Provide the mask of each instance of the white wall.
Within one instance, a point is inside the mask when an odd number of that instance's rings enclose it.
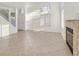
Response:
[[[47,15],[41,15],[41,11],[42,13],[41,8],[45,5],[49,3],[30,3],[26,4],[26,5],[25,9],[26,7],[26,29],[32,30],[36,30],[40,31],[41,30],[45,30],[46,26],[44,25],[41,26],[41,22],[43,22],[45,20],[46,16]],[[49,18],[49,20],[50,20],[50,19]]]
[[[21,14],[21,9],[18,9],[18,30],[25,30],[25,15],[25,10],[23,10],[24,12],[22,13]]]
[[[75,19],[79,19],[79,2],[65,2],[64,5],[64,12],[65,10],[64,19],[66,20]]]
[[[61,32],[61,22],[60,15],[61,17],[60,12],[60,3],[54,2],[55,3],[51,3],[51,19],[52,31],[59,32]]]
[[[18,29],[22,29],[23,30],[24,29],[25,30],[25,25],[27,30],[27,27],[31,28],[31,29],[34,29],[34,30],[43,30],[43,31],[50,31],[50,32],[60,32],[61,31],[61,20],[60,20],[60,6],[59,6],[59,3],[56,2],[51,2],[50,5],[51,6],[51,11],[50,12],[51,13],[51,16],[50,17],[52,18],[50,19],[50,26],[46,26],[46,25],[43,26],[44,25],[40,26],[40,21],[43,22],[42,18],[43,19],[43,17],[41,17],[41,20],[40,17],[37,17],[37,19],[32,19],[30,22],[26,22],[26,24],[25,24],[25,13],[27,14],[36,10],[39,10],[41,8],[41,6],[44,6],[44,4],[47,4],[43,2],[39,2],[40,3],[32,2],[32,3],[0,3],[1,5],[9,7],[9,8],[17,8],[18,9]],[[19,11],[20,8],[24,8],[25,7],[26,10],[25,13],[21,14],[21,12]],[[36,22],[36,24],[33,24],[33,22]],[[27,9],[26,7],[28,7]],[[28,19],[26,18],[26,20]],[[41,24],[43,24],[42,22]],[[33,25],[35,26],[33,27]],[[26,11],[28,11],[26,12]],[[48,20],[49,21],[49,19]],[[28,24],[28,23],[30,23]],[[49,4],[49,3],[48,4]],[[40,20],[39,19],[40,19]],[[28,25],[27,24],[28,24]],[[29,25],[30,24],[30,25]]]
[[[40,30],[44,31],[57,32],[61,32],[61,25],[60,12],[60,7],[59,3],[55,2],[54,2],[50,3],[50,5],[51,11],[50,9],[51,16],[50,14],[50,19],[47,20],[50,20],[50,26],[45,26],[45,25],[41,27],[39,27],[40,17],[35,20],[33,20],[33,19],[28,22],[25,23],[27,24],[26,27],[29,27],[32,31],[33,28],[30,28],[33,26],[32,22],[37,21],[38,23],[38,24],[34,25],[38,27],[35,27],[35,29],[39,30],[40,32]],[[32,3],[32,6],[30,2],[29,6],[30,6],[32,10],[31,9],[29,13],[35,10],[40,9],[40,5],[45,4],[43,3]],[[27,8],[26,11],[28,10]],[[28,15],[28,12],[27,13]],[[26,19],[27,21],[27,18]],[[43,22],[43,21],[42,20],[42,22]],[[29,24],[28,25],[28,23],[29,23]],[[37,26],[37,25],[38,25],[39,26]],[[37,29],[37,28],[38,28],[39,29]]]
[[[50,31],[50,32],[60,32],[61,31],[60,6],[58,2],[52,2],[50,4],[51,7],[50,8],[51,8],[50,14],[51,13],[51,19],[46,20],[49,21],[50,20],[50,26],[42,25],[42,26],[40,26],[40,21],[43,22],[42,18],[43,19],[43,17],[41,17],[41,20],[39,16],[37,17],[37,19],[32,19],[30,22],[26,22],[26,24],[25,24],[25,20],[27,20],[27,18],[25,19],[25,13],[27,14],[36,10],[39,10],[41,8],[41,6],[44,6],[44,4],[46,4],[46,3],[42,3],[43,2],[35,3],[33,2],[33,3],[0,3],[1,4],[1,6],[5,6],[5,7],[14,8],[14,9],[17,8],[18,9],[18,29],[21,29],[24,30],[27,29],[28,26],[30,28],[36,30]],[[24,8],[25,7],[25,13],[22,14],[20,11],[20,8]],[[27,23],[29,23],[30,25],[27,25]],[[33,22],[36,22],[33,24]],[[26,7],[28,7],[27,9]],[[43,24],[43,23],[41,23],[41,24]],[[25,28],[26,25],[26,28]],[[49,3],[48,3],[49,4]],[[26,12],[27,11],[27,12]],[[44,17],[45,18],[45,17]],[[34,26],[34,27],[33,27]]]

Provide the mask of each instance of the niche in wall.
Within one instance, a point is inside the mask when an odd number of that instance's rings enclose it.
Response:
[[[15,28],[16,26],[16,13],[15,12],[11,12],[11,23]]]

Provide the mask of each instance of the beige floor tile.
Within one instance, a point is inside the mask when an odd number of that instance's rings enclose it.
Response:
[[[40,32],[36,31],[19,31],[18,33],[5,37],[0,40],[0,55],[6,55],[13,56],[11,55],[16,56],[22,56],[20,55],[25,56],[62,56],[60,55],[65,56],[70,56],[71,54],[71,53],[68,47],[62,37],[60,33],[47,32],[39,31]]]

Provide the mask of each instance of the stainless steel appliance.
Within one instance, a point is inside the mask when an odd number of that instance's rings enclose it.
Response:
[[[73,55],[73,29],[72,29],[68,27],[66,27],[66,42],[72,53]]]

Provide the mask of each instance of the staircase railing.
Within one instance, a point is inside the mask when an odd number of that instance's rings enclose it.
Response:
[[[0,9],[0,16],[4,17],[9,23],[9,11],[8,10]]]

